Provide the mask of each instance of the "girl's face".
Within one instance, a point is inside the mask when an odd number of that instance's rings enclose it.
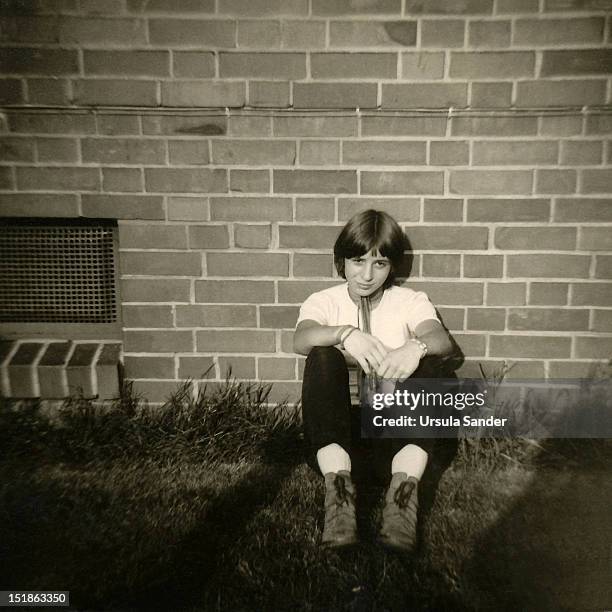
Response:
[[[344,271],[348,286],[349,293],[354,299],[373,295],[383,286],[391,271],[391,263],[389,259],[383,256],[377,251],[371,251],[363,255],[345,260],[345,266]]]

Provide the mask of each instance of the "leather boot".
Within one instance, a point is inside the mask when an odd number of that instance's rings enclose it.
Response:
[[[326,547],[335,548],[352,545],[358,542],[357,533],[355,499],[355,489],[351,479],[351,475],[349,471],[329,472],[325,476],[326,495],[325,500],[325,516],[322,545]]]
[[[417,542],[418,481],[416,478],[407,476],[405,472],[399,472],[392,475],[391,483],[385,497],[385,502],[382,513],[382,526],[380,534],[380,542],[388,547],[401,552],[411,553],[415,550]]]

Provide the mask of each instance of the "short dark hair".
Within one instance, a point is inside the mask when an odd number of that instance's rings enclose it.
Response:
[[[407,238],[395,219],[383,211],[369,209],[356,214],[349,220],[341,231],[334,245],[334,261],[337,272],[341,277],[345,279],[345,259],[362,256],[373,250],[388,258],[391,263],[391,270],[383,288],[391,286],[395,279],[395,273],[400,268],[405,250],[408,246]]]

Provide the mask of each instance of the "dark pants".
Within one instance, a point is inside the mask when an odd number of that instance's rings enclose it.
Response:
[[[409,438],[393,439],[389,438],[370,440],[361,438],[360,423],[360,408],[351,406],[348,369],[343,354],[334,347],[314,347],[308,355],[305,366],[302,391],[302,410],[309,465],[317,470],[316,452],[321,448],[333,443],[341,445],[351,456],[364,450],[371,452],[376,461],[378,469],[382,463],[388,473],[393,456],[407,444],[415,444],[431,455],[435,441],[433,438]]]

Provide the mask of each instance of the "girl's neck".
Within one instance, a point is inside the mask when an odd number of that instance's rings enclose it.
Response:
[[[363,296],[369,298],[372,308],[378,305],[382,298],[385,290],[383,287],[382,287],[372,294],[368,296]],[[352,302],[359,306],[361,301],[361,296],[356,296],[352,295],[350,290],[347,286],[348,295]]]

